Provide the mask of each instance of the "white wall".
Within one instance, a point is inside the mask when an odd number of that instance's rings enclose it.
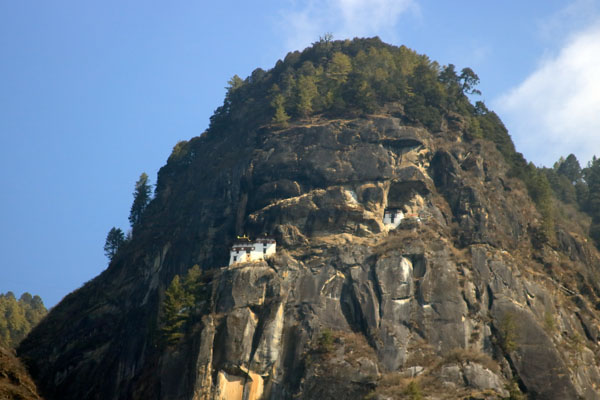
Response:
[[[401,222],[404,217],[404,213],[403,212],[399,210],[389,211],[386,210],[384,213],[384,217],[383,221],[384,225],[390,229],[393,229],[397,227]]]
[[[250,247],[254,248],[248,254],[245,249],[237,252],[232,249],[230,253],[230,258],[229,265],[231,265],[240,262],[245,262],[250,261],[261,260],[271,255],[276,253],[276,242],[265,242],[262,241],[258,242],[254,242]]]
[[[254,242],[254,249],[251,253],[251,260],[258,260],[263,259],[268,256],[276,252],[276,243]]]
[[[245,249],[244,250],[240,250],[234,251],[233,248],[230,252],[230,258],[229,265],[231,265],[235,263],[242,262],[250,261],[252,252],[248,253],[247,253]]]

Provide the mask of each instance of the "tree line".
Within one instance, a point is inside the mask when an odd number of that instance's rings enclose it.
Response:
[[[37,295],[33,296],[25,291],[18,300],[12,291],[4,294],[0,294],[0,346],[11,348],[15,348],[20,342],[29,332],[47,313],[46,309],[41,298]]]
[[[598,248],[600,248],[600,160],[595,156],[582,168],[578,160],[574,154],[570,154],[566,158],[562,157],[554,164],[552,168],[541,168],[540,171],[545,177],[554,195],[565,204],[570,204],[590,216],[591,220],[590,226],[588,234]]]
[[[375,112],[389,102],[396,102],[404,108],[403,117],[410,123],[421,124],[433,130],[439,130],[444,114],[450,111],[473,114],[475,110],[467,96],[480,93],[475,87],[480,80],[469,67],[457,72],[454,65],[441,66],[436,62],[404,46],[399,47],[386,44],[375,38],[333,41],[328,38],[322,38],[302,52],[297,51],[289,53],[270,70],[256,69],[245,79],[235,76],[229,81],[223,105],[219,107],[211,118],[208,134],[221,133],[237,121],[257,125],[269,123],[286,126],[290,120],[307,118],[320,114],[327,116],[349,115]]]

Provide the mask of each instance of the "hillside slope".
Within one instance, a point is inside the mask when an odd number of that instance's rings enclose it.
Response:
[[[14,354],[14,351],[0,347],[0,399],[21,400],[40,400],[36,387],[34,383],[24,367]]]
[[[384,101],[377,108],[338,114],[331,111],[274,123],[244,123],[248,108],[236,110],[235,101],[206,134],[178,146],[159,174],[156,196],[127,246],[119,251],[106,271],[58,304],[18,349],[47,399],[178,399],[339,398],[341,392],[348,398],[413,398],[421,393],[433,398],[494,398],[525,393],[535,399],[599,399],[600,372],[597,367],[600,282],[597,269],[600,257],[581,232],[570,231],[557,222],[551,239],[544,234],[543,220],[522,181],[512,176],[505,152],[487,139],[485,126],[473,130],[474,109],[463,105],[461,112],[440,108],[428,123],[416,123],[406,110],[411,100]],[[267,260],[228,265],[230,244],[240,235],[276,237],[277,254]],[[406,218],[394,230],[383,223],[385,209],[402,210]],[[177,274],[186,284],[178,296],[164,296]],[[186,305],[170,315],[165,298],[185,297]],[[186,275],[197,264],[202,272]]]

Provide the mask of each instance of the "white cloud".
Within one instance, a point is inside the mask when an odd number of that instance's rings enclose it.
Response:
[[[535,71],[518,86],[494,101],[493,107],[497,110],[509,129],[519,151],[523,152],[526,158],[537,164],[551,166],[559,157],[574,153],[583,165],[594,155],[600,156],[600,23],[596,23],[589,28],[572,36],[566,42],[556,56],[544,60]]]
[[[279,26],[285,37],[288,50],[300,50],[316,41],[325,33],[330,32],[338,39],[355,37],[393,35],[393,29],[402,14],[409,12],[418,13],[418,7],[415,0],[305,0],[294,3],[293,10],[285,12],[280,21]]]

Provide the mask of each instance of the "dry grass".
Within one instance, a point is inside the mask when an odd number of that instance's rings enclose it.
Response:
[[[447,364],[458,364],[462,366],[469,363],[476,363],[481,365],[485,368],[495,373],[500,373],[500,368],[499,364],[486,354],[472,349],[456,348],[446,354],[438,366],[440,367]]]
[[[378,383],[377,389],[371,394],[371,398],[375,398],[378,394],[393,399],[411,399],[409,400],[423,398],[422,393],[423,380],[419,378],[410,378],[404,377],[398,372],[384,374]]]
[[[36,387],[24,366],[20,362],[15,355],[13,351],[0,348],[0,399],[40,400],[41,398],[37,393]]]
[[[376,362],[377,356],[374,350],[367,342],[364,335],[357,333],[339,332],[338,336],[344,347],[344,357],[352,366],[358,366],[358,360],[362,358],[367,358]]]
[[[448,386],[443,384],[436,378],[430,375],[424,374],[416,378],[411,378],[403,377],[401,373],[395,372],[386,374],[381,378],[377,387],[366,399],[373,399],[380,395],[386,398],[397,400],[406,400],[427,399],[450,400],[474,398],[479,399],[492,399],[496,400],[500,398],[499,394],[493,390],[480,390],[472,388]]]
[[[374,253],[378,255],[383,255],[389,252],[396,250],[400,250],[406,246],[406,244],[413,240],[418,240],[420,236],[417,232],[412,231],[408,230],[395,230],[385,237],[379,242],[375,246]]]
[[[425,341],[421,339],[416,339],[409,345],[408,352],[409,356],[405,364],[405,367],[420,366],[426,368],[430,368],[436,365],[440,361],[440,357],[436,353],[434,349],[430,344]]]

